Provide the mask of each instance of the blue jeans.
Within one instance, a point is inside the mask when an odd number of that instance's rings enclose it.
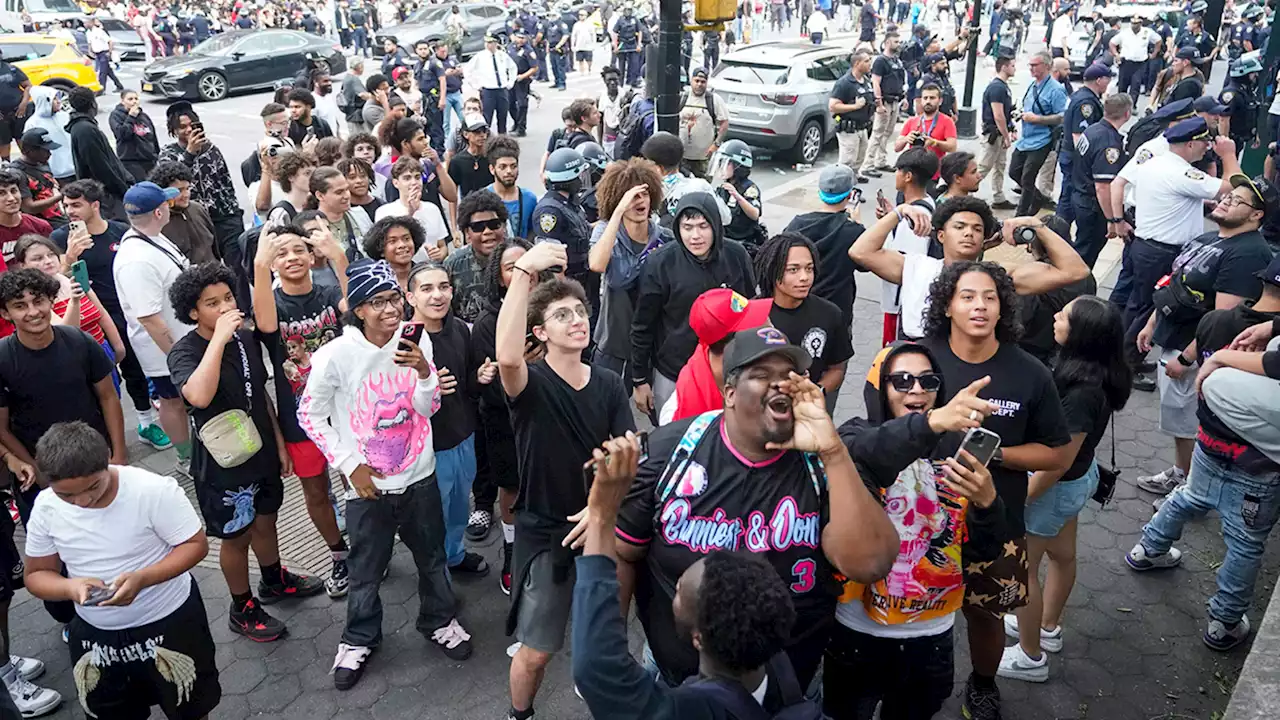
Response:
[[[446,105],[444,109],[445,138],[453,137],[455,127],[453,118],[456,115],[458,121],[464,121],[463,113],[464,103],[462,91],[446,92]]]
[[[465,557],[464,534],[469,518],[469,499],[476,472],[475,437],[474,433],[458,445],[448,450],[436,452],[436,473],[443,511],[445,530],[444,544],[449,566],[460,564]]]
[[[1267,538],[1280,514],[1280,472],[1258,476],[1248,474],[1232,464],[1209,455],[1197,444],[1193,454],[1188,481],[1170,494],[1162,507],[1143,529],[1141,544],[1148,555],[1164,554],[1180,536],[1186,521],[1202,517],[1210,510],[1219,511],[1226,553],[1217,575],[1218,590],[1209,600],[1209,615],[1229,626],[1238,623],[1250,606],[1260,564]]]

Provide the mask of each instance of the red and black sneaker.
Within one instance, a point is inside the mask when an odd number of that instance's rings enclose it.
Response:
[[[284,622],[270,616],[263,609],[255,597],[247,601],[242,609],[237,610],[234,600],[229,615],[229,626],[232,631],[257,642],[269,642],[279,639],[287,630]]]
[[[282,569],[281,576],[278,582],[269,582],[265,577],[259,582],[258,593],[263,605],[270,605],[288,599],[309,597],[325,592],[324,580],[311,576],[298,575],[290,572],[286,569]]]
[[[503,565],[500,580],[501,589],[505,595],[510,596],[512,587],[511,559],[513,547],[513,543],[504,543],[503,552]]]

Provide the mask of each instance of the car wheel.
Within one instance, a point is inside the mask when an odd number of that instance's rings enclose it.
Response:
[[[223,99],[227,94],[228,89],[225,77],[216,72],[206,72],[200,76],[197,82],[197,88],[201,99],[205,101],[215,101]]]
[[[804,123],[797,137],[797,141],[792,153],[795,160],[800,163],[811,164],[815,162],[821,152],[823,145],[823,130],[819,121],[814,118]]]

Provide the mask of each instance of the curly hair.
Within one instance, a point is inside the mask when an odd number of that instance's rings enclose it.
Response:
[[[498,134],[490,137],[486,144],[484,151],[487,162],[491,165],[496,165],[497,161],[504,158],[513,158],[519,161],[519,153],[520,149],[517,141],[508,135]]]
[[[216,284],[225,284],[230,290],[235,288],[235,276],[229,268],[217,262],[210,262],[188,267],[175,279],[169,289],[168,294],[176,319],[185,324],[195,325],[197,321],[190,316],[196,310],[200,298],[205,289]]]
[[[1016,343],[1022,335],[1022,327],[1018,317],[1019,302],[1013,282],[1007,271],[997,263],[978,261],[959,261],[946,266],[929,288],[930,303],[924,318],[924,335],[931,338],[947,338],[951,335],[952,321],[948,314],[951,303],[954,299],[960,278],[970,272],[984,273],[990,277],[995,284],[1000,305],[1000,314],[995,327],[995,337],[1000,343]]]
[[[83,113],[89,113],[94,107],[96,103],[94,92],[88,88],[81,86],[76,86],[67,91],[67,100],[73,110]]]
[[[286,152],[280,156],[277,162],[275,174],[277,182],[282,190],[287,193],[291,192],[293,185],[292,178],[301,171],[307,168],[315,169],[318,165],[315,159],[303,152]],[[306,180],[310,182],[309,175]]]
[[[0,275],[0,308],[6,308],[9,301],[20,299],[28,290],[34,298],[46,298],[51,301],[56,298],[61,287],[57,280],[41,271],[33,268],[21,268],[8,271]]]
[[[6,187],[12,185],[22,189],[25,185],[25,177],[23,173],[12,167],[0,168],[0,187]]]
[[[314,210],[319,208],[319,201],[318,194],[328,192],[334,179],[341,177],[345,179],[343,175],[333,167],[318,167],[312,172],[309,183],[309,195],[306,208]]]
[[[616,162],[609,165],[596,187],[596,195],[600,218],[605,219],[610,218],[624,195],[632,187],[646,184],[652,208],[656,207],[663,197],[662,172],[656,163],[642,157],[636,157],[623,162]]]
[[[382,146],[390,147],[395,154],[400,154],[403,143],[408,142],[420,132],[424,132],[422,126],[417,120],[409,118],[397,118],[389,114],[379,125],[377,129],[377,136]]]
[[[577,299],[590,309],[585,290],[581,284],[575,280],[551,277],[540,281],[531,291],[528,300],[527,319],[528,327],[545,325],[547,308],[553,303],[565,299],[572,298]]]
[[[89,179],[81,179],[62,186],[63,197],[67,199],[85,199],[87,203],[101,202],[106,190],[100,181]]]
[[[344,157],[333,166],[345,176],[350,176],[353,171],[365,177],[370,181],[371,189],[375,171],[369,163],[359,158],[353,157]]]
[[[457,228],[465,229],[474,215],[483,212],[494,212],[505,224],[509,218],[509,213],[505,204],[496,194],[489,190],[485,189],[473,192],[462,199],[457,206]]]
[[[149,174],[148,180],[165,189],[178,181],[192,182],[194,178],[193,170],[187,165],[174,161],[165,161],[157,164]]]
[[[287,94],[287,99],[290,103],[294,102],[298,102],[306,105],[313,109],[316,107],[316,101],[314,95],[308,90],[302,87],[295,87]]]
[[[983,222],[983,237],[989,236],[994,232],[997,225],[996,219],[987,202],[971,195],[947,199],[938,204],[931,218],[931,223],[935,231],[935,236],[955,214],[963,212],[976,214]]]
[[[387,233],[393,228],[398,227],[406,229],[410,234],[414,247],[415,252],[427,242],[424,227],[415,219],[408,216],[395,216],[384,218],[376,222],[366,233],[363,239],[362,246],[366,255],[376,260],[384,260],[384,251]]]
[[[505,296],[507,288],[502,284],[501,259],[506,251],[512,248],[521,248],[527,251],[532,247],[530,242],[521,238],[507,238],[507,240],[498,245],[491,254],[489,261],[482,270],[481,283],[481,293],[484,300],[495,310],[500,307]]]
[[[343,148],[342,139],[333,136],[321,139],[317,142],[313,152],[317,164],[323,166],[333,166],[343,158]]]
[[[758,668],[779,652],[788,640],[795,617],[795,610],[788,591],[775,570],[763,559],[744,553],[717,552],[706,556],[703,561],[703,574],[696,605],[696,623],[701,635],[704,650],[731,671],[744,672]]]
[[[660,168],[667,169],[677,168],[682,160],[684,151],[683,144],[677,136],[665,131],[657,131],[641,145],[641,155],[657,164]]]
[[[379,139],[371,133],[365,132],[361,132],[350,135],[345,144],[343,151],[344,157],[351,158],[355,157],[355,150],[358,145],[365,144],[369,145],[373,147],[376,155],[380,149]]]
[[[783,280],[790,250],[796,247],[806,248],[810,252],[814,268],[815,279],[819,271],[819,254],[815,244],[805,236],[796,232],[782,232],[766,240],[756,252],[754,271],[759,286],[757,297],[764,298],[773,298],[776,285]]]
[[[192,124],[200,123],[200,117],[189,103],[175,110],[171,107],[167,117],[167,128],[169,135],[175,138],[182,118],[187,116]],[[80,87],[70,91],[73,93]]]

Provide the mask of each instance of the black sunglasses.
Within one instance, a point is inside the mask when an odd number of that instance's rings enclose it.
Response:
[[[942,376],[933,372],[929,372],[917,375],[906,372],[889,373],[888,378],[892,387],[899,392],[910,392],[917,381],[925,392],[936,392],[941,388]]]
[[[467,227],[473,232],[478,233],[482,232],[487,229],[490,230],[499,230],[506,222],[497,218],[492,218],[494,219],[473,221],[469,223]]]

